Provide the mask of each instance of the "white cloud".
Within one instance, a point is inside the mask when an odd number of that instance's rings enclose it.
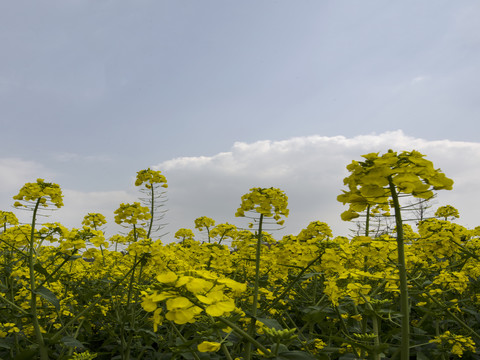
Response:
[[[54,208],[54,212],[49,209],[39,211],[38,223],[55,222],[59,222],[69,228],[78,228],[82,226],[83,217],[89,213],[101,213],[106,217],[107,223],[105,230],[108,237],[121,231],[125,232],[119,225],[115,224],[113,212],[118,208],[121,203],[135,202],[139,200],[134,195],[125,191],[86,192],[82,192],[74,190],[65,189],[61,190],[64,196],[64,206],[58,209]],[[22,223],[31,223],[31,212],[18,209],[3,209],[14,212]]]
[[[53,175],[52,171],[45,168],[42,164],[32,161],[25,160],[17,158],[0,158],[0,182],[1,186],[0,193],[7,194],[16,195],[18,191],[24,183],[34,181],[38,178],[49,178]]]
[[[69,189],[63,190],[64,198],[64,202],[65,206],[58,211],[58,216],[56,216],[56,220],[69,227],[80,227],[84,216],[88,213],[100,213],[104,215],[108,221],[107,226],[107,235],[110,236],[117,232],[119,228],[114,221],[114,216],[113,212],[118,208],[121,203],[127,203],[139,200],[134,195],[126,191],[81,192]]]
[[[235,143],[229,152],[223,152],[210,157],[193,157],[172,159],[153,167],[166,175],[170,185],[168,191],[169,201],[166,206],[170,209],[166,219],[172,234],[180,227],[193,228],[193,220],[201,215],[214,218],[218,223],[227,221],[239,225],[245,225],[245,220],[233,217],[242,196],[252,187],[277,187],[285,191],[289,198],[291,214],[287,220],[285,229],[274,234],[297,233],[311,221],[318,220],[327,222],[337,235],[346,235],[353,224],[342,222],[338,216],[346,208],[335,200],[343,188],[343,179],[347,174],[345,167],[353,160],[361,159],[361,155],[370,152],[384,152],[391,148],[396,151],[419,150],[448,176],[455,180],[454,191],[439,191],[436,207],[447,202],[460,209],[462,223],[472,227],[479,225],[475,217],[476,209],[473,199],[478,198],[477,180],[480,175],[480,144],[445,140],[431,141],[407,136],[401,130],[377,134],[365,135],[348,138],[342,136],[330,137],[317,136],[301,137],[280,141],[260,141],[249,144],[241,142]]]
[[[39,216],[39,222],[60,222],[68,227],[79,227],[85,215],[90,212],[98,212],[103,214],[107,217],[108,223],[108,235],[112,235],[120,229],[113,221],[113,211],[118,208],[120,203],[138,201],[135,195],[126,191],[84,192],[66,189],[62,189],[64,196],[64,207],[52,211],[43,211],[40,215],[50,215],[47,217]],[[45,180],[55,182],[55,173],[38,162],[24,160],[17,158],[0,158],[0,184],[2,184],[0,191],[0,210],[15,212],[20,221],[30,223],[31,219],[31,212],[13,208],[14,201],[12,197],[17,194],[21,187],[28,182],[35,182],[37,178],[44,178]]]
[[[480,224],[477,217],[478,183],[480,176],[480,143],[459,142],[447,140],[430,141],[408,136],[399,130],[377,134],[363,135],[350,138],[342,136],[329,137],[323,136],[298,137],[280,141],[260,141],[252,143],[237,142],[227,151],[211,156],[186,157],[169,160],[152,167],[157,170],[161,170],[168,180],[165,222],[169,224],[164,230],[171,233],[162,240],[166,242],[172,241],[174,233],[181,227],[194,229],[194,219],[201,216],[211,217],[218,223],[226,222],[245,227],[247,223],[246,219],[233,217],[242,197],[252,187],[277,187],[285,191],[289,198],[290,217],[286,219],[286,229],[272,233],[278,238],[285,234],[296,234],[314,220],[326,221],[332,228],[335,235],[349,235],[349,230],[355,225],[340,220],[340,213],[347,208],[335,200],[343,188],[343,178],[349,174],[345,168],[352,160],[361,160],[361,155],[371,152],[385,152],[390,148],[396,151],[416,149],[422,153],[455,182],[453,191],[439,191],[436,206],[450,204],[458,208],[461,214],[460,223],[472,228]],[[64,189],[64,207],[54,212],[48,221],[59,221],[70,227],[79,227],[84,215],[90,212],[99,212],[105,215],[109,221],[106,235],[112,235],[120,229],[113,221],[113,213],[120,203],[138,201],[138,191],[132,187],[128,189],[116,191],[83,192],[73,189]],[[17,159],[0,159],[0,180],[10,192],[1,191],[2,210],[9,210],[11,198],[23,183],[49,173],[41,164]]]

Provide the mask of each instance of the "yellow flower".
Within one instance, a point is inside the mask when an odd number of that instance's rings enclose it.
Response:
[[[166,188],[168,187],[167,182],[167,180],[165,176],[161,174],[161,171],[155,171],[148,168],[149,169],[142,170],[137,172],[137,177],[135,182],[135,186],[139,186],[143,184],[144,183],[148,183],[144,186],[148,189],[152,188],[153,184],[162,184],[159,186]]]
[[[162,309],[160,308],[158,308],[154,311],[152,319],[154,324],[154,332],[157,332],[158,328],[158,326],[162,324],[163,318],[162,314],[161,316]]]
[[[169,284],[174,284],[178,277],[174,272],[170,271],[164,273],[158,274],[156,278],[160,283]]]
[[[107,223],[106,219],[105,218],[102,214],[98,213],[88,213],[84,218],[82,222],[82,226],[83,225],[94,228],[95,229]]]
[[[219,350],[221,346],[221,344],[217,342],[203,341],[205,342],[203,342],[197,346],[198,351],[203,352],[215,352]]]
[[[197,295],[197,297],[201,302],[210,305],[206,309],[207,313],[212,316],[222,316],[223,314],[231,312],[235,309],[235,305],[234,300],[227,297],[220,291],[212,291],[205,295]]]
[[[153,297],[147,297],[142,301],[141,305],[145,311],[150,312],[155,311],[157,308],[157,302],[153,301],[152,298]]]
[[[352,315],[351,318],[355,319],[357,321],[362,321],[362,315],[360,314],[356,314],[358,315]]]
[[[215,225],[215,221],[212,219],[205,216],[203,216],[196,219],[195,220],[195,228],[201,231],[205,228],[208,230],[211,227]]]
[[[169,310],[165,316],[167,320],[173,321],[178,324],[185,324],[190,322],[194,322],[194,317],[200,313],[201,313],[202,309],[194,305],[191,301],[184,297],[174,297],[176,298],[171,298],[166,301],[167,310]]]
[[[185,285],[186,289],[195,294],[200,293],[202,293],[212,288],[213,284],[210,282],[204,279],[200,278],[195,278],[191,276],[181,276],[183,277],[179,278],[175,286],[178,287]]]
[[[317,338],[317,339],[314,340],[314,346],[315,348],[320,350],[321,349],[322,349],[328,345],[322,340]]]
[[[240,208],[238,208],[235,216],[240,217],[245,217],[245,211],[255,211],[267,217],[273,217],[279,226],[283,224],[283,220],[279,220],[281,216],[289,217],[289,210],[287,209],[288,203],[288,198],[284,192],[279,189],[271,187],[272,188],[254,188],[250,189],[250,193],[243,195],[241,199],[242,200]]]
[[[135,202],[132,204],[124,204],[122,203],[118,209],[114,211],[115,217],[115,223],[120,224],[124,223],[136,225],[138,221],[149,220],[151,217],[148,207],[143,207],[139,202]]]
[[[37,183],[27,183],[22,187],[17,195],[12,198],[15,200],[26,201],[38,201],[42,206],[47,207],[46,198],[50,198],[51,203],[58,208],[63,207],[63,195],[61,190],[58,184],[50,183],[45,182],[43,179],[37,179]],[[18,201],[13,206],[24,206]]]
[[[18,225],[18,220],[15,214],[11,212],[4,211],[0,211],[0,226],[2,226],[2,227],[7,224],[14,225]]]

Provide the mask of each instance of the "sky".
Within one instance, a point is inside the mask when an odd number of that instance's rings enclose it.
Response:
[[[450,203],[459,209],[461,217],[458,222],[470,227],[480,225],[477,208],[480,167],[480,43],[480,2],[473,0],[457,2],[438,0],[390,2],[379,0],[352,1],[218,0],[187,1],[167,0],[60,0],[45,2],[10,1],[0,3],[0,135],[0,209],[11,211],[12,199],[24,183],[40,178],[57,183],[63,188],[65,206],[52,214],[48,221],[59,221],[70,227],[78,227],[87,212],[102,212],[109,220],[106,230],[109,236],[118,231],[113,222],[113,211],[122,203],[138,201],[138,190],[133,185],[137,171],[148,168],[162,171],[168,181],[164,242],[169,242],[178,228],[193,228],[194,218],[205,216],[244,227],[245,220],[233,217],[242,196],[252,187],[279,187],[288,194],[291,213],[284,228],[273,235],[295,234],[314,220],[326,221],[338,236],[346,234],[353,224],[341,222],[339,214],[347,208],[335,200],[341,192],[347,164],[369,152],[420,150],[455,182],[453,191],[439,191],[435,206]]]

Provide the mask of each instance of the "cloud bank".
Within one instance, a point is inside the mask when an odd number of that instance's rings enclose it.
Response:
[[[330,137],[320,136],[297,137],[281,141],[260,141],[252,143],[236,142],[228,152],[223,152],[210,157],[182,157],[163,162],[153,167],[166,175],[170,183],[167,221],[172,230],[182,227],[193,228],[193,220],[200,216],[209,216],[219,222],[228,222],[245,227],[246,221],[240,218],[235,218],[234,214],[240,203],[240,197],[254,187],[277,187],[285,191],[289,198],[290,215],[286,222],[286,228],[273,233],[276,237],[286,234],[296,234],[311,221],[318,220],[329,223],[336,235],[348,235],[353,224],[340,221],[340,213],[347,208],[335,200],[343,188],[343,178],[349,174],[345,167],[353,160],[361,160],[361,155],[371,152],[414,150],[420,151],[449,177],[455,179],[454,191],[440,191],[433,208],[449,203],[457,207],[461,215],[459,222],[471,227],[480,225],[480,221],[476,217],[476,205],[473,199],[478,198],[477,180],[480,175],[480,144],[445,140],[429,141],[409,136],[399,130],[378,134],[364,135],[348,138],[341,136]]]
[[[287,234],[296,234],[314,220],[324,221],[330,225],[335,235],[349,235],[354,224],[341,221],[340,214],[347,208],[335,200],[343,188],[343,178],[348,175],[346,167],[352,160],[361,160],[361,155],[371,152],[414,150],[420,151],[449,177],[455,181],[453,191],[439,191],[433,207],[450,204],[458,208],[461,216],[458,222],[470,228],[480,225],[477,215],[477,201],[479,197],[478,180],[480,176],[480,143],[462,142],[446,140],[430,141],[406,135],[400,130],[383,133],[357,136],[349,138],[342,136],[327,137],[318,135],[292,138],[280,141],[265,140],[251,143],[237,142],[227,151],[211,156],[183,157],[173,159],[151,166],[154,170],[161,170],[168,180],[167,201],[164,209],[168,209],[164,221],[169,225],[163,230],[170,233],[162,239],[166,242],[174,241],[173,234],[180,228],[194,228],[194,221],[197,217],[206,216],[213,218],[217,224],[227,222],[245,228],[248,220],[234,216],[242,195],[248,192],[251,187],[276,187],[282,189],[289,198],[290,215],[286,220],[284,229],[273,231],[273,235],[278,238]],[[109,220],[107,235],[112,235],[120,229],[113,222],[113,213],[120,203],[138,201],[138,193],[132,184],[131,188],[123,190],[84,192],[73,189],[64,189],[64,207],[52,214],[50,221],[59,221],[70,227],[79,227],[84,215],[89,212],[102,212]],[[38,173],[52,174],[45,165],[16,159],[0,159],[1,181],[4,187],[0,193],[0,198],[3,210],[11,210],[11,196],[15,194],[24,182],[40,177]],[[98,183],[98,179],[86,177],[81,182],[90,181]]]

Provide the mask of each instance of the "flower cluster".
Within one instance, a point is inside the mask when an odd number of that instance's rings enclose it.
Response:
[[[118,209],[114,211],[115,217],[115,221],[118,225],[123,223],[136,225],[138,223],[144,221],[149,220],[151,217],[148,207],[142,206],[139,202],[135,202],[132,204],[126,204],[122,203]]]
[[[6,228],[7,224],[10,225],[18,225],[18,219],[14,213],[12,212],[4,211],[0,211],[0,227],[2,227]]]
[[[451,353],[460,357],[462,357],[465,351],[474,352],[475,350],[475,343],[472,338],[468,336],[458,335],[454,334],[449,331],[447,331],[442,334],[437,336],[433,339],[428,342],[435,343],[442,347],[447,349]]]
[[[166,188],[168,187],[167,180],[165,176],[160,173],[162,172],[149,169],[142,170],[137,172],[137,178],[136,176],[135,186],[141,186],[144,182],[146,188],[149,189],[155,184],[160,184],[161,187]]]
[[[179,274],[169,271],[160,274],[155,277],[157,281],[156,290],[151,293],[144,292],[142,306],[145,311],[152,312],[157,311],[159,301],[165,301],[166,312],[165,318],[178,324],[193,323],[198,315],[204,311],[211,316],[221,316],[235,310],[235,304],[234,297],[238,296],[246,290],[246,285],[227,278],[218,278],[216,275],[204,270],[198,270]],[[160,317],[157,321],[161,321]]]
[[[442,206],[437,209],[434,215],[437,217],[441,217],[445,219],[443,220],[448,220],[448,218],[459,218],[459,214],[458,210],[454,207],[450,205],[444,205],[446,206]]]
[[[82,222],[82,226],[83,225],[96,229],[106,224],[107,222],[105,216],[99,213],[88,213],[84,218]]]
[[[196,219],[195,220],[195,228],[201,231],[205,228],[207,230],[215,225],[215,221],[209,217],[203,216]]]
[[[395,187],[398,192],[411,195],[418,198],[429,199],[433,197],[433,190],[452,189],[453,181],[445,176],[439,169],[434,169],[433,163],[425,159],[423,155],[416,151],[397,153],[391,150],[381,156],[377,153],[364,154],[365,161],[358,162],[354,161],[346,167],[351,174],[343,180],[349,190],[338,196],[337,200],[345,204],[350,203],[349,209],[341,214],[342,219],[347,221],[355,218],[370,205],[376,206],[388,213],[390,209],[391,186]]]
[[[245,211],[254,211],[266,217],[273,217],[278,225],[283,225],[284,220],[280,220],[281,216],[288,217],[289,213],[288,207],[288,198],[284,192],[279,189],[271,187],[272,188],[254,188],[250,189],[250,192],[242,196],[241,200],[241,204],[236,213],[235,216],[241,217],[245,216]]]
[[[44,179],[39,178],[36,183],[26,183],[20,190],[18,194],[13,197],[14,200],[19,200],[14,203],[15,207],[25,206],[19,201],[37,201],[44,207],[48,207],[47,201],[50,200],[50,202],[58,208],[63,207],[63,197],[62,192],[58,184],[51,183],[45,182]]]

